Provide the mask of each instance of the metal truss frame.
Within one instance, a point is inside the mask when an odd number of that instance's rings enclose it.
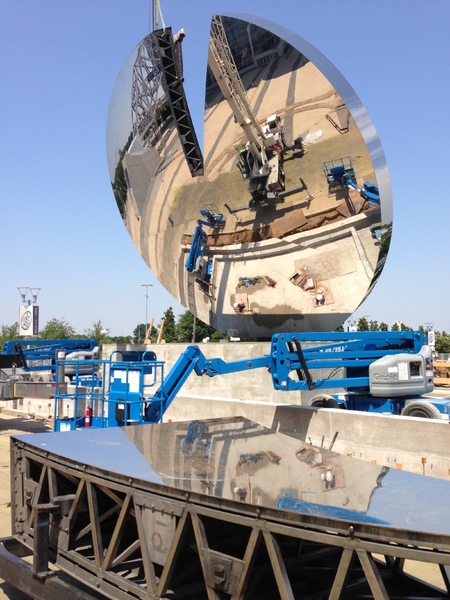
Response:
[[[159,100],[157,95],[160,93],[161,77],[161,67],[156,43],[153,34],[149,34],[139,45],[137,49],[137,53],[133,68],[131,103],[132,123],[134,136],[139,134],[143,139],[148,135],[150,130],[157,131],[156,113]]]
[[[365,598],[442,598],[450,595],[450,539],[446,536],[421,534],[279,510],[182,491],[103,471],[95,467],[76,464],[13,439],[11,448],[13,500],[12,515],[14,536],[0,545],[0,577],[42,600],[68,600],[74,597],[91,600],[87,591],[74,596],[55,583],[55,568],[94,590],[102,597],[116,600],[143,599],[224,600],[271,599]],[[439,565],[445,592],[409,576],[403,571],[406,559]],[[21,576],[16,575],[24,554],[33,555],[32,565],[24,563]]]
[[[162,68],[162,83],[170,102],[171,109],[178,131],[185,156],[192,176],[202,176],[204,172],[203,158],[191,117],[184,91],[183,83],[181,42],[174,43],[171,28],[167,28],[153,32],[159,52]]]

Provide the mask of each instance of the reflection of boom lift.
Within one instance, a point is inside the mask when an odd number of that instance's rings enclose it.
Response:
[[[329,193],[333,193],[339,189],[349,187],[355,190],[371,205],[380,205],[380,200],[378,187],[370,182],[365,182],[362,189],[357,185],[355,172],[351,157],[345,157],[323,163],[323,171],[328,183]]]
[[[210,270],[210,265],[208,260],[204,258],[207,247],[208,236],[207,235],[203,228],[201,220],[198,220],[192,239],[191,245],[187,260],[185,264],[186,269],[189,273],[200,274],[205,279],[209,277],[211,273]]]
[[[199,213],[205,218],[197,220],[197,226],[192,237],[191,245],[187,260],[185,264],[186,270],[190,273],[198,275],[202,281],[209,282],[212,270],[212,261],[205,258],[205,253],[207,248],[208,236],[203,229],[203,225],[216,230],[222,228],[225,224],[224,215],[219,211],[215,205],[204,205]]]

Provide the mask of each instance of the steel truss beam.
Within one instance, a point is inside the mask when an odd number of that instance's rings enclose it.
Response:
[[[20,465],[20,475],[14,477],[14,542],[8,545],[20,549],[12,559],[5,545],[0,548],[0,577],[9,580],[11,559],[17,563],[21,554],[33,554],[34,564],[28,575],[40,583],[32,591],[34,598],[51,599],[55,578],[49,577],[47,561],[108,598],[116,600],[145,599],[221,600],[319,598],[411,598],[448,597],[450,589],[447,574],[450,563],[450,541],[446,536],[426,535],[414,537],[408,532],[292,513],[237,503],[192,493],[187,493],[101,471],[98,467],[64,464],[62,458],[21,448],[20,444],[12,448],[13,464]],[[405,559],[436,564],[440,566],[447,594],[406,575],[403,569]],[[30,590],[29,578],[23,574],[24,591]],[[16,573],[12,583],[22,589],[19,579]]]
[[[162,68],[161,74],[163,86],[170,101],[171,111],[176,123],[181,142],[190,171],[192,176],[200,176],[204,174],[203,158],[190,114],[184,91],[183,83],[181,46],[181,42],[174,43],[170,27],[165,29],[153,32],[159,52]]]

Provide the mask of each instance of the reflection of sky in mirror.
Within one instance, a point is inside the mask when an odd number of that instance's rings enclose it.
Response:
[[[395,527],[401,529],[411,529],[446,535],[450,535],[450,489],[449,482],[435,478],[412,474],[401,470],[391,469],[383,479],[381,486],[374,492],[370,505],[370,515],[380,518],[385,518]]]
[[[131,112],[131,95],[133,71],[133,65],[136,58],[138,46],[136,47],[126,60],[114,85],[108,110],[107,123],[107,155],[108,167],[111,181],[114,181],[114,174],[119,158],[119,151],[123,149],[130,133],[132,129]]]
[[[82,465],[92,465],[110,472],[158,483],[163,483],[161,477],[156,473],[148,462],[133,444],[129,443],[127,436],[121,428],[111,428],[98,430],[94,428],[90,430],[71,431],[54,433],[34,434],[32,440],[30,435],[18,436],[17,439],[47,452],[65,457]]]

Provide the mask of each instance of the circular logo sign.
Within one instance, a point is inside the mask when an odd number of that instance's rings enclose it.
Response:
[[[27,310],[22,316],[21,321],[21,328],[24,330],[30,329],[29,328],[32,322],[32,316],[31,311]]]

